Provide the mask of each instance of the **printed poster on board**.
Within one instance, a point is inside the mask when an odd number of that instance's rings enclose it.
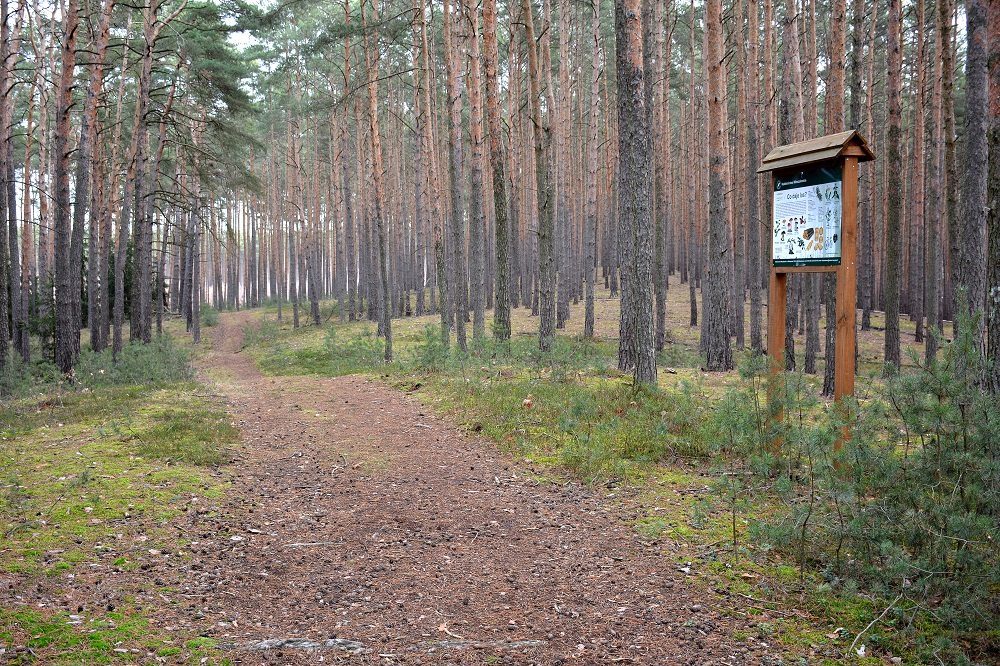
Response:
[[[780,175],[775,178],[772,233],[772,258],[774,267],[815,266],[838,266],[841,262],[842,188],[842,167],[837,166]]]

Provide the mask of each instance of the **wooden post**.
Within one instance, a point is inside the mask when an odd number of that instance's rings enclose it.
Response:
[[[850,156],[845,159],[843,171],[842,220],[842,234],[841,265],[837,267],[836,300],[837,307],[836,320],[835,401],[854,395],[856,332],[856,286],[857,272],[856,257],[858,173],[858,157]]]
[[[858,163],[876,159],[863,138],[855,130],[776,148],[764,159],[758,172],[772,172],[777,190],[779,176],[792,178],[783,184],[783,191],[789,191],[788,202],[802,201],[802,195],[788,189],[789,182],[796,184],[807,182],[823,169],[841,169],[840,255],[805,255],[799,260],[801,249],[793,253],[794,245],[786,245],[790,250],[782,262],[776,255],[770,271],[770,293],[768,309],[768,351],[771,361],[771,376],[773,381],[784,368],[785,322],[787,295],[787,277],[789,273],[833,272],[837,274],[836,348],[835,357],[826,361],[834,363],[835,393],[834,398],[837,410],[849,410],[846,399],[854,395],[856,334],[857,224]],[[793,220],[802,221],[801,210],[784,219],[790,232]],[[837,451],[850,436],[846,426],[835,444]],[[771,417],[779,421],[783,418],[779,409]],[[777,243],[777,230],[772,228],[772,243]],[[809,239],[813,231],[810,225],[804,238]],[[775,442],[775,449],[780,450],[780,440]],[[831,181],[819,179],[812,181],[822,183]],[[773,401],[774,387],[768,397]]]
[[[779,272],[772,266],[770,271],[769,290],[767,347],[770,360],[770,381],[768,391],[768,402],[769,406],[774,404],[775,398],[774,394],[779,388],[776,383],[784,368],[784,353],[786,334],[787,273]],[[779,422],[783,420],[783,412],[779,407],[769,418]],[[773,451],[778,452],[781,448],[781,439],[776,439],[772,444]],[[783,384],[781,388],[783,393]]]

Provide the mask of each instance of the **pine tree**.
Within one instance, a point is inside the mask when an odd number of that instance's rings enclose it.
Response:
[[[618,100],[618,144],[620,177],[618,183],[618,229],[621,242],[622,295],[620,330],[619,368],[624,363],[632,369],[636,383],[656,384],[654,312],[651,279],[652,248],[650,130],[645,109],[645,80],[642,52],[643,38],[639,0],[615,0],[616,63]]]

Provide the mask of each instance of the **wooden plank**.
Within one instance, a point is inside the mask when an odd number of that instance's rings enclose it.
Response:
[[[775,147],[762,161],[757,173],[798,166],[813,165],[813,163],[843,156],[849,154],[856,155],[861,162],[874,160],[875,156],[868,147],[864,138],[854,129],[801,142]]]
[[[817,163],[837,158],[841,154],[842,146],[835,146],[830,148],[804,153],[795,153],[784,155],[774,155],[778,149],[768,156],[768,161],[763,162],[757,173],[783,169],[798,170],[815,167]]]
[[[818,273],[839,272],[839,266],[833,265],[829,265],[825,266],[821,265],[819,266],[784,266],[774,267],[774,270],[781,273]]]
[[[769,385],[768,404],[773,405],[775,398],[773,392],[778,389],[777,379],[784,370],[785,325],[786,321],[787,289],[787,281],[788,275],[771,268],[769,282],[768,317],[767,348],[770,361],[770,373],[771,381]],[[781,409],[776,409],[770,417],[779,422],[784,418]],[[782,447],[781,439],[777,439],[772,444],[773,452],[777,455]]]
[[[769,287],[770,293],[768,305],[768,354],[772,360],[772,368],[784,369],[785,323],[787,300],[787,274],[773,269],[770,273]]]
[[[837,273],[836,298],[837,307],[836,322],[835,381],[834,393],[835,401],[839,403],[842,399],[854,395],[856,334],[857,235],[858,157],[850,156],[845,158],[843,169],[841,264]],[[835,450],[840,448],[843,440],[837,439]],[[848,432],[841,436],[846,439]]]

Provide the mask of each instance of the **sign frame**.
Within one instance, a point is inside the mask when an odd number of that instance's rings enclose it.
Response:
[[[784,356],[788,274],[836,272],[836,331],[834,400],[844,409],[844,399],[854,395],[857,315],[857,220],[859,164],[877,159],[863,138],[855,129],[807,141],[777,147],[764,158],[757,173],[772,173],[772,201],[778,179],[787,175],[825,168],[841,168],[841,182],[840,264],[776,265],[772,256],[769,282],[768,325],[768,353],[772,362],[772,376],[783,369]],[[769,236],[774,244],[773,215],[769,223]],[[845,431],[835,445],[837,450],[849,434]],[[775,418],[782,419],[780,412]]]
[[[841,264],[843,170],[839,164],[834,166],[817,166],[775,175],[773,179],[772,214],[771,229],[772,267],[830,266],[835,267]]]

